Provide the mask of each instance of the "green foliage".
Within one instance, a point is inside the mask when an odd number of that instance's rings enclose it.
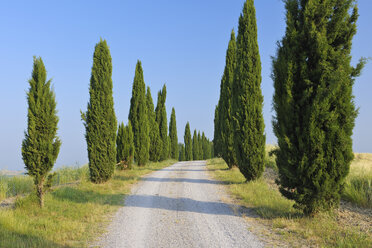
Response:
[[[195,129],[193,134],[192,141],[192,148],[193,156],[193,160],[199,160],[203,158],[201,157],[200,156],[199,151],[200,151],[199,149],[199,145],[197,133],[196,129]]]
[[[198,155],[199,153],[199,158],[200,160],[203,159],[204,156],[203,151],[202,138],[200,134],[200,131],[198,131],[198,137],[197,135],[198,145],[199,152]]]
[[[237,164],[233,141],[234,134],[233,130],[232,107],[232,87],[234,79],[234,71],[236,67],[236,42],[235,33],[232,29],[230,40],[226,54],[226,63],[223,76],[221,82],[220,90],[219,111],[218,115],[219,121],[219,130],[220,152],[221,156],[226,162],[230,168]]]
[[[160,135],[158,122],[157,124],[155,114],[154,108],[153,99],[152,99],[150,87],[148,85],[147,89],[146,96],[148,115],[149,129],[150,148],[149,146],[149,157],[150,161],[156,162],[160,160],[161,153],[162,151],[162,141]]]
[[[206,137],[204,133],[203,131],[202,136],[201,140],[202,140],[200,144],[202,146],[203,154],[202,158],[200,159],[206,160],[211,158],[211,155],[210,142]]]
[[[192,143],[190,127],[189,123],[188,121],[185,127],[184,139],[185,149],[185,161],[191,161],[193,160]]]
[[[141,61],[137,61],[134,79],[133,84],[131,101],[129,114],[128,118],[132,125],[134,138],[135,154],[135,160],[139,166],[145,165],[149,158],[149,149],[150,145],[148,115],[147,103],[146,98],[146,88],[143,75],[143,71]]]
[[[166,102],[166,85],[164,85],[162,89],[158,92],[158,96],[156,110],[155,109],[156,117],[156,122],[158,123],[159,127],[160,137],[162,141],[162,150],[160,158],[160,160],[164,160],[168,159],[169,152],[168,147],[169,149],[168,140],[168,135],[167,118],[165,102]]]
[[[261,65],[257,39],[257,30],[254,4],[252,0],[247,0],[244,5],[243,12],[239,19],[239,26],[237,40],[237,63],[232,88],[232,93],[233,99],[232,103],[234,136],[234,148],[239,169],[248,181],[259,178],[263,173],[264,169],[265,147],[264,122],[262,113],[263,99],[261,88]]]
[[[355,77],[359,75],[365,61],[363,60],[354,68],[350,65],[351,59],[350,55],[352,39],[356,32],[356,23],[358,16],[358,11],[354,1],[348,0],[335,1],[331,0],[319,1],[310,0],[304,1],[286,0],[286,20],[287,26],[285,35],[278,45],[277,55],[273,60],[273,76],[275,91],[273,99],[273,106],[276,113],[273,122],[274,132],[278,139],[279,148],[276,153],[276,162],[279,169],[280,178],[279,183],[281,192],[286,198],[296,200],[296,206],[303,210],[305,214],[312,215],[320,211],[331,209],[339,204],[340,196],[344,186],[343,182],[349,171],[350,163],[353,158],[351,137],[357,112],[353,98],[352,89]]]
[[[176,119],[175,110],[173,107],[172,110],[169,128],[170,147],[170,157],[173,159],[177,159],[179,154],[178,149],[178,137],[177,132]]]
[[[119,125],[116,143],[117,143],[117,163],[119,163],[119,167],[120,169],[131,168],[134,156],[134,140],[132,128],[130,121],[127,126],[124,126],[124,122]]]
[[[221,133],[220,122],[219,114],[220,110],[219,105],[218,103],[215,108],[214,123],[214,136],[213,141],[215,154],[217,157],[221,157],[222,149]],[[220,98],[221,100],[221,95]]]
[[[186,159],[185,152],[185,148],[184,144],[180,143],[178,144],[179,154],[179,161],[185,161]]]
[[[103,183],[109,180],[113,175],[116,162],[116,136],[117,122],[114,109],[113,95],[112,70],[112,61],[108,45],[105,39],[96,44],[93,59],[93,63],[91,75],[89,92],[90,98],[86,113],[82,113],[82,117],[86,131],[85,137],[87,142],[88,156],[89,160],[90,178],[93,183]]]
[[[22,143],[22,157],[27,170],[27,174],[33,177],[39,199],[40,207],[43,207],[44,184],[57,158],[60,148],[61,142],[57,136],[57,128],[58,120],[56,106],[55,95],[51,87],[51,80],[47,80],[47,73],[42,59],[34,57],[32,76],[29,82],[30,87],[27,93],[28,111],[27,121],[28,125],[25,134],[25,138]]]

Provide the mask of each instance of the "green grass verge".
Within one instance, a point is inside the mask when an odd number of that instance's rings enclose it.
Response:
[[[104,184],[98,185],[91,183],[86,180],[81,180],[79,184],[75,184],[58,187],[46,195],[45,200],[45,206],[42,210],[38,207],[37,200],[34,194],[30,194],[25,197],[20,197],[16,200],[14,209],[0,209],[0,247],[85,247],[102,233],[104,230],[103,226],[108,225],[109,218],[123,203],[124,196],[130,192],[131,185],[140,179],[140,177],[152,171],[160,169],[177,162],[173,160],[169,160],[158,163],[150,163],[144,167],[140,167],[134,166],[133,170],[116,171],[114,177],[108,182]]]
[[[238,169],[234,168],[230,170],[222,159],[214,159],[207,161],[208,168],[216,179],[227,183],[228,191],[238,200],[241,205],[254,209],[257,214],[261,217],[260,221],[272,227],[275,233],[280,234],[281,237],[292,246],[297,247],[313,245],[323,247],[370,247],[372,241],[371,236],[356,229],[357,228],[343,226],[338,223],[335,214],[331,213],[320,214],[313,218],[304,217],[301,212],[293,208],[293,202],[283,197],[277,189],[268,186],[264,179],[260,179],[252,182],[245,182],[245,179]],[[299,239],[306,244],[297,243]]]

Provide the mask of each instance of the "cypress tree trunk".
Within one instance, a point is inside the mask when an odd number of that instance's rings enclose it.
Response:
[[[34,57],[32,76],[29,82],[30,87],[27,96],[28,107],[27,130],[25,133],[25,138],[22,143],[22,156],[28,175],[33,177],[36,188],[36,192],[39,199],[39,202],[41,209],[44,205],[43,195],[45,191],[44,182],[52,168],[58,156],[61,143],[57,135],[58,121],[56,106],[55,95],[51,88],[51,80],[47,80],[47,73],[42,59]]]
[[[264,124],[262,113],[263,97],[261,91],[261,65],[257,39],[257,30],[255,12],[253,0],[247,0],[244,5],[243,12],[239,19],[239,27],[237,41],[237,64],[234,76],[232,91],[233,96],[232,109],[233,109],[234,141],[235,152],[238,166],[240,170],[247,180],[253,180],[259,178],[262,174],[264,170],[265,145]]]
[[[193,160],[192,143],[190,127],[189,123],[188,121],[185,127],[184,139],[185,147],[185,161],[191,161]]]
[[[197,132],[195,128],[192,139],[192,146],[193,156],[193,160],[198,160],[200,159],[199,152],[199,146]]]
[[[221,150],[220,152],[222,157],[230,168],[237,164],[233,141],[234,136],[232,118],[232,87],[234,79],[234,71],[236,67],[236,48],[235,33],[232,29],[230,40],[226,54],[226,63],[224,73],[221,82],[220,93],[219,112],[218,116],[220,125],[220,134],[219,134],[221,145],[220,143]]]
[[[169,128],[170,146],[170,152],[171,158],[176,159],[178,158],[178,153],[179,155],[178,148],[178,139],[177,132],[176,119],[175,110],[173,107],[172,110],[170,122]]]
[[[93,59],[93,63],[89,90],[90,100],[88,104],[88,108],[86,114],[82,113],[82,117],[86,130],[85,138],[86,136],[89,162],[90,180],[95,183],[102,183],[107,181],[113,176],[116,159],[116,135],[117,123],[114,109],[114,105],[112,93],[113,86],[111,77],[112,75],[112,66],[109,48],[105,40],[100,40],[100,42],[96,44]]]
[[[149,157],[150,161],[156,162],[160,160],[160,158],[162,150],[162,142],[159,131],[159,126],[157,122],[156,121],[154,108],[153,99],[152,99],[150,87],[148,85],[147,89],[146,98],[148,111],[149,131],[150,146],[149,149]]]
[[[352,88],[355,77],[359,75],[365,61],[363,59],[354,69],[350,64],[351,58],[350,54],[352,38],[356,32],[356,23],[358,16],[357,8],[353,1],[347,0],[333,1],[329,0],[321,1],[308,0],[304,1],[294,0],[286,0],[286,19],[287,27],[285,35],[278,47],[276,58],[273,59],[273,76],[275,92],[273,99],[276,115],[273,121],[274,132],[278,139],[279,148],[276,152],[276,160],[280,177],[278,182],[282,194],[286,197],[296,201],[296,206],[309,215],[338,206],[343,188],[343,182],[349,171],[350,163],[353,157],[351,136],[357,112],[353,99]]]
[[[159,125],[159,129],[160,137],[162,141],[162,150],[160,158],[160,160],[164,160],[168,159],[169,152],[168,149],[168,133],[167,118],[165,102],[166,102],[166,85],[164,85],[162,89],[158,93],[158,99],[156,108],[155,113],[156,111],[156,121]]]

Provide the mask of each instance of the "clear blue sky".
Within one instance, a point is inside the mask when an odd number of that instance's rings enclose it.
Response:
[[[186,122],[190,121],[191,128],[204,131],[209,138],[213,139],[213,127],[214,109],[218,100],[220,83],[224,67],[226,50],[232,27],[237,31],[238,20],[244,0],[189,0],[185,1],[165,0],[127,1],[48,1],[3,1],[0,10],[0,28],[1,32],[0,47],[0,86],[0,169],[20,170],[24,167],[21,157],[21,144],[26,126],[27,101],[26,96],[34,55],[42,57],[55,89],[59,118],[59,135],[62,141],[62,145],[56,166],[69,165],[80,165],[87,162],[87,156],[83,125],[80,118],[79,110],[86,110],[88,99],[88,91],[94,47],[101,37],[107,40],[111,51],[113,66],[114,100],[118,120],[127,122],[135,65],[138,58],[142,61],[145,83],[151,87],[155,104],[158,91],[165,82],[167,86],[167,109],[168,119],[171,112],[171,108],[175,106],[179,140],[183,142],[183,135]],[[276,143],[271,127],[273,84],[271,78],[271,56],[275,55],[276,43],[283,36],[285,28],[285,18],[284,6],[281,0],[256,0],[259,45],[262,64],[262,87],[264,98],[264,116],[266,125],[267,143]],[[372,152],[372,114],[372,101],[370,96],[372,91],[372,61],[365,68],[361,77],[356,80],[354,91],[356,104],[360,109],[354,132],[354,151],[359,152]],[[372,11],[372,0],[359,0],[360,16],[358,23],[358,32],[354,39],[352,55],[354,64],[361,56],[372,57],[371,9]]]

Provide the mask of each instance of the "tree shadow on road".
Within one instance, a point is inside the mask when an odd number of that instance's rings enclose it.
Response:
[[[205,214],[234,216],[238,215],[232,210],[241,207],[222,202],[216,202],[200,201],[188,198],[174,198],[162,196],[144,195],[131,195],[126,198],[125,202],[125,206],[132,207],[146,208],[155,209],[160,209],[172,211],[191,212]]]

